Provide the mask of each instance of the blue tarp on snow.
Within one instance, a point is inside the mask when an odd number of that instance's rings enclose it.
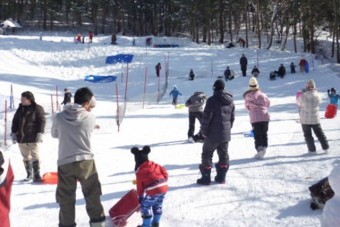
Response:
[[[95,83],[107,83],[115,81],[117,77],[112,75],[106,76],[93,75],[89,75],[87,76],[86,76],[84,80],[87,81]]]
[[[127,54],[117,54],[119,55],[109,56],[106,58],[106,64],[110,64],[123,63],[128,63],[132,62],[132,60],[134,56],[135,55]]]

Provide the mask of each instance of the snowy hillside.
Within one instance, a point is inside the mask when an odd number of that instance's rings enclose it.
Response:
[[[339,132],[340,115],[333,119],[324,119],[324,111],[328,102],[326,90],[332,87],[340,89],[340,74],[333,69],[333,64],[315,61],[309,74],[289,74],[289,64],[293,62],[297,65],[303,54],[295,54],[289,51],[244,49],[237,47],[229,50],[221,46],[206,46],[182,42],[181,48],[153,48],[144,46],[144,38],[136,38],[136,46],[131,46],[132,38],[118,37],[118,46],[109,45],[111,37],[95,37],[93,44],[74,44],[71,35],[45,35],[42,42],[37,35],[0,36],[0,128],[0,139],[4,137],[4,98],[9,99],[11,83],[13,85],[16,108],[22,92],[28,90],[34,93],[37,103],[42,105],[49,114],[43,143],[41,149],[42,172],[57,171],[57,140],[50,137],[51,113],[51,95],[56,95],[56,85],[59,90],[59,103],[62,98],[62,90],[66,87],[74,93],[78,87],[89,86],[94,92],[99,103],[93,111],[101,128],[95,131],[92,138],[92,145],[103,191],[102,202],[106,212],[128,191],[134,187],[134,158],[130,151],[131,146],[151,145],[150,159],[166,167],[170,175],[169,183],[170,189],[164,203],[164,212],[161,223],[163,227],[214,226],[224,227],[265,226],[320,226],[319,218],[322,211],[312,211],[309,207],[309,194],[308,187],[328,175],[339,162],[340,148]],[[212,86],[217,77],[222,75],[227,65],[236,72],[237,78],[226,83],[226,89],[233,94],[236,108],[236,117],[229,146],[230,166],[225,185],[197,186],[196,181],[200,176],[198,166],[201,160],[202,143],[187,143],[188,115],[186,108],[174,109],[168,96],[169,89],[161,101],[157,103],[157,80],[154,66],[160,61],[163,67],[161,80],[164,81],[166,59],[169,59],[169,87],[176,85],[183,95],[179,100],[183,102],[196,91],[205,91],[209,96],[213,93]],[[24,184],[20,182],[25,173],[19,148],[10,142],[5,151],[10,155],[15,177],[12,195],[11,223],[13,227],[51,227],[57,225],[59,207],[55,200],[55,185]],[[248,113],[244,107],[243,92],[247,90],[249,78],[240,77],[239,59],[243,52],[248,58],[248,76],[253,66],[258,64],[260,70],[259,85],[271,100],[269,132],[269,145],[265,159],[261,161],[253,159],[255,152],[253,139],[242,134],[251,130]],[[295,101],[295,93],[305,86],[306,80],[314,79],[323,98],[320,114],[322,126],[330,144],[329,154],[324,154],[318,142],[316,143],[318,155],[309,157],[300,124],[296,122],[298,111]],[[105,65],[106,56],[121,53],[134,55],[133,62],[129,66],[128,110],[118,133],[116,122],[116,96],[115,83],[95,84],[83,81],[86,75],[117,75],[121,102],[124,96],[126,64]],[[76,213],[78,226],[89,226],[83,196],[78,184]],[[286,78],[273,81],[268,80],[269,72],[277,69],[282,62],[288,71]],[[141,222],[140,214],[135,214],[129,220],[128,226],[135,226]],[[144,79],[147,71],[147,101],[143,110]],[[190,68],[194,69],[197,77],[193,82],[187,79]],[[311,62],[312,56],[305,54],[306,59]],[[112,226],[108,216],[106,226]],[[10,121],[15,110],[9,112]],[[213,168],[212,177],[216,173]],[[199,126],[196,122],[196,132]]]

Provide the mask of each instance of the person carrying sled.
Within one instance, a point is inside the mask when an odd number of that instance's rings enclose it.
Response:
[[[254,77],[258,77],[258,76],[260,72],[256,65],[255,65],[252,70],[251,72]]]
[[[160,77],[161,68],[161,64],[159,61],[155,67],[157,77]]]
[[[27,175],[23,181],[28,181],[41,182],[40,167],[40,145],[43,141],[43,136],[45,129],[46,120],[45,116],[45,112],[42,106],[38,105],[35,101],[35,98],[32,92],[26,91],[21,94],[21,102],[17,110],[14,115],[12,122],[11,133],[13,143],[18,143],[19,148],[21,153],[23,157],[23,160]]]
[[[335,88],[331,88],[330,91],[328,88],[327,93],[330,100],[330,104],[333,104],[338,105],[338,102],[340,95],[336,93],[336,89]]]
[[[203,115],[203,111],[204,105],[207,99],[207,97],[205,93],[200,91],[196,92],[186,101],[185,106],[188,107],[189,115],[189,129],[187,134],[188,136],[188,141],[193,142],[204,139],[199,131],[198,135],[194,135],[195,128],[195,124],[196,118],[201,124],[201,120]]]
[[[219,161],[215,165],[217,173],[215,177],[215,182],[222,184],[225,183],[226,174],[229,168],[228,144],[231,138],[231,128],[232,128],[235,116],[235,108],[232,95],[224,90],[225,84],[223,80],[220,79],[215,81],[213,86],[214,94],[208,98],[206,104],[201,122],[201,133],[205,139],[203,144],[201,157],[202,161],[199,167],[202,177],[197,180],[197,184],[204,185],[209,185],[211,182],[211,178],[212,160],[214,151],[217,150]]]
[[[64,98],[61,104],[64,105],[71,103],[72,94],[66,87],[64,90]]]
[[[174,85],[173,88],[169,94],[170,97],[171,95],[172,99],[172,106],[173,104],[176,108],[177,104],[177,100],[179,95],[182,95],[178,90],[176,85]]]
[[[280,64],[279,69],[278,67],[277,75],[282,78],[286,75],[286,70],[283,64]]]
[[[190,69],[189,76],[189,80],[194,80],[195,76],[195,74],[193,70],[194,69]]]
[[[168,174],[166,169],[162,166],[148,159],[148,155],[152,149],[148,146],[144,146],[142,150],[140,150],[136,147],[131,148],[131,153],[134,154],[135,162],[136,180],[137,188],[137,192],[139,196],[139,200],[141,205],[141,212],[143,220],[143,224],[138,226],[142,227],[156,227],[160,225],[160,221],[163,211],[162,209],[163,205],[163,201],[168,190]]]
[[[12,168],[8,157],[0,149],[0,226],[3,227],[10,227],[10,219],[11,197],[12,185],[14,180],[14,176]]]
[[[298,97],[297,102],[300,109],[299,115],[300,117],[300,121],[307,146],[309,154],[316,154],[316,149],[313,136],[312,135],[312,130],[320,142],[321,146],[325,153],[328,153],[329,146],[328,141],[323,131],[320,123],[319,112],[319,107],[321,103],[321,99],[317,91],[316,85],[314,80],[307,80],[306,87],[303,91],[302,95]]]
[[[58,158],[57,162],[58,168],[58,183],[56,193],[56,199],[59,206],[59,226],[76,226],[75,219],[75,209],[77,182],[80,183],[86,203],[86,208],[90,221],[90,227],[105,227],[105,215],[103,207],[100,200],[101,193],[101,186],[91,148],[91,133],[96,128],[100,128],[96,124],[95,116],[91,112],[96,105],[96,100],[91,90],[87,86],[77,90],[74,96],[74,104],[65,106],[64,110],[56,115],[52,125],[51,132],[52,138],[59,138]]]
[[[240,59],[240,64],[243,77],[244,77],[248,76],[246,75],[247,69],[247,59],[245,55],[246,54],[242,54],[242,57]]]
[[[259,159],[263,159],[266,153],[268,145],[268,135],[267,135],[270,118],[268,111],[268,109],[270,106],[270,101],[265,93],[261,91],[257,80],[255,77],[251,77],[249,81],[249,89],[245,92],[243,96],[245,100],[245,108],[249,111],[250,121],[253,130],[255,143],[255,148],[257,152],[253,158]]]

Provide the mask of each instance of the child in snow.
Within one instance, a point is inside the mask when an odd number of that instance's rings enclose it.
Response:
[[[330,100],[330,104],[334,104],[337,105],[338,103],[338,102],[340,95],[339,96],[336,92],[336,89],[334,88],[329,89],[331,90],[327,90],[328,96]]]
[[[194,69],[190,69],[189,76],[189,80],[194,80],[195,76],[195,74],[193,70]]]
[[[176,107],[177,103],[177,99],[179,95],[182,95],[178,90],[176,85],[175,84],[169,95],[170,97],[171,95],[173,99],[172,104],[173,105]]]
[[[136,147],[131,148],[131,153],[134,154],[135,160],[136,181],[140,204],[141,204],[141,211],[143,220],[142,227],[159,226],[160,219],[162,214],[162,207],[164,198],[168,190],[168,174],[166,169],[160,165],[153,162],[154,161],[149,161],[148,156],[151,150],[149,146],[144,146],[142,150],[140,150]]]
[[[3,227],[10,227],[10,201],[12,184],[14,179],[13,171],[8,158],[0,151],[0,226]]]
[[[246,109],[249,111],[250,121],[254,132],[255,148],[257,152],[254,157],[257,159],[263,159],[265,154],[266,154],[266,150],[268,146],[268,135],[267,135],[270,118],[268,110],[270,106],[270,101],[265,93],[261,91],[257,80],[255,77],[251,77],[249,81],[249,89],[244,93],[245,105]]]
[[[296,72],[295,67],[296,67],[294,63],[292,61],[290,65],[291,73],[291,74],[295,74]]]
[[[256,67],[258,66],[254,66],[252,70],[252,72],[251,72],[254,77],[258,77],[258,76],[260,72],[258,68]]]

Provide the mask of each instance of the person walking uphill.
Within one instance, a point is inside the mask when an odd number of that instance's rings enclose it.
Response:
[[[176,106],[175,107],[176,109],[177,103],[177,99],[179,95],[182,95],[177,88],[176,84],[175,86],[174,84],[173,88],[169,94],[169,96],[172,96],[172,105]]]
[[[11,136],[14,143],[18,143],[22,156],[27,175],[23,181],[33,181],[37,182],[41,181],[40,168],[40,162],[39,149],[40,145],[43,141],[43,135],[45,128],[46,121],[44,108],[35,102],[35,98],[32,92],[26,91],[21,94],[21,103],[18,108],[14,115],[12,122],[11,132]]]
[[[72,94],[66,87],[64,90],[64,98],[61,104],[64,105],[71,103]]]
[[[100,199],[101,193],[101,185],[99,181],[95,163],[91,149],[91,133],[97,127],[95,117],[90,111],[96,106],[96,100],[91,90],[87,86],[77,90],[74,96],[74,104],[66,105],[63,111],[56,115],[52,125],[51,134],[53,138],[59,138],[58,159],[58,183],[56,193],[56,200],[60,207],[59,214],[59,227],[76,226],[75,219],[75,209],[77,181],[80,183],[86,203],[86,208],[90,221],[90,227],[105,227],[105,214]]]
[[[246,75],[247,67],[247,59],[245,55],[246,54],[242,54],[242,57],[240,59],[240,64],[243,78],[244,77],[248,76]]]
[[[235,108],[232,95],[224,91],[225,84],[223,80],[220,79],[215,81],[213,86],[214,94],[210,97],[207,100],[201,123],[201,133],[205,138],[202,150],[202,162],[199,167],[202,177],[197,180],[197,184],[208,185],[211,183],[211,178],[212,160],[214,151],[217,150],[219,160],[217,164],[215,165],[217,173],[214,180],[218,183],[225,183],[225,179],[229,166],[228,144],[231,138],[231,129],[233,125],[235,114]]]
[[[329,146],[328,141],[323,131],[320,123],[319,112],[319,107],[321,102],[321,98],[317,91],[316,85],[314,80],[309,80],[306,85],[306,87],[303,92],[301,96],[297,99],[297,103],[300,108],[300,112],[299,113],[300,117],[300,121],[305,139],[306,143],[307,143],[308,153],[312,154],[316,154],[316,149],[313,136],[312,135],[312,130],[318,139],[324,152],[328,153]]]
[[[268,111],[269,106],[270,108],[270,101],[265,93],[261,91],[257,80],[255,77],[251,77],[249,81],[249,89],[244,93],[245,105],[246,109],[249,111],[250,119],[254,134],[255,146],[257,153],[255,156],[256,159],[263,159],[267,149],[268,145],[268,138],[267,134],[270,117]]]

